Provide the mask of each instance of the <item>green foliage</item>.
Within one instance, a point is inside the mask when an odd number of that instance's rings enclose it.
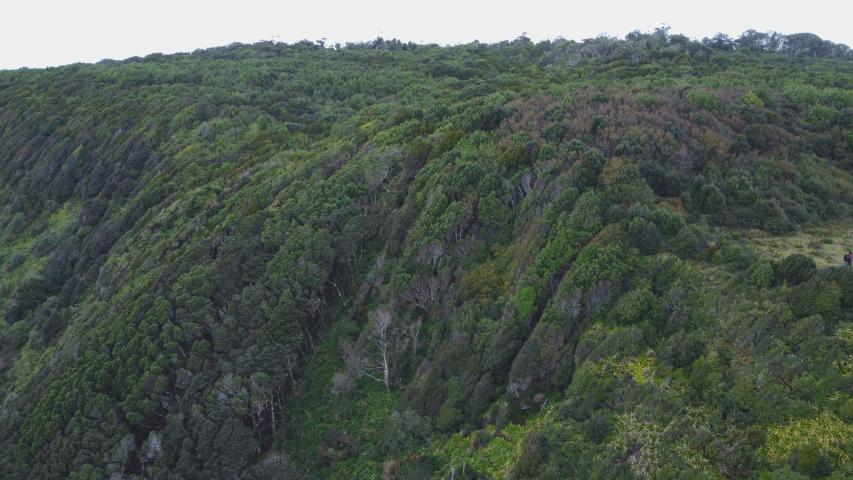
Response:
[[[795,253],[784,258],[780,263],[778,267],[778,275],[786,282],[793,285],[797,285],[811,278],[816,273],[816,265],[813,259],[803,254]]]
[[[618,204],[629,205],[640,202],[649,202],[652,198],[652,191],[641,175],[639,170],[635,164],[616,157],[608,162],[601,174],[603,186],[604,198],[611,204]]]
[[[721,107],[721,102],[718,97],[709,92],[698,90],[689,90],[685,95],[686,100],[693,105],[700,108],[713,112],[718,111]]]
[[[686,223],[683,217],[677,213],[667,208],[657,208],[651,212],[650,219],[658,229],[662,233],[667,236],[675,235],[685,227]]]
[[[647,255],[657,253],[662,243],[662,236],[656,225],[642,218],[638,217],[630,221],[628,228],[633,243],[642,253]]]
[[[772,286],[774,279],[774,271],[772,263],[768,259],[760,258],[753,264],[748,273],[750,283],[755,286],[761,288],[766,288]]]
[[[609,316],[609,320],[619,325],[631,325],[643,322],[647,322],[654,327],[661,317],[661,308],[658,301],[648,287],[636,289],[631,291],[622,296],[616,303],[610,312]]]
[[[288,45],[269,42],[48,69],[0,72],[0,314],[0,478],[686,478],[841,477],[849,473],[851,401],[848,391],[853,273],[840,267],[817,269],[810,256],[836,266],[853,200],[850,154],[853,69],[850,50],[808,34],[786,35],[757,33],[693,41],[662,29],[615,38],[434,46],[383,39],[328,48],[319,42]],[[807,226],[835,232],[819,239]]]
[[[744,94],[743,99],[743,103],[748,106],[754,108],[760,109],[765,107],[765,103],[754,91],[750,90]]]
[[[523,320],[529,319],[533,313],[536,305],[536,296],[535,289],[530,286],[526,286],[519,291],[515,300],[518,317]]]
[[[700,192],[700,205],[702,212],[714,215],[723,212],[726,208],[726,200],[725,196],[719,188],[715,185],[704,185]]]

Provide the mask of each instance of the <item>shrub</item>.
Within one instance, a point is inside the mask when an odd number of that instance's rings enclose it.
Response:
[[[838,312],[841,306],[841,291],[837,284],[833,282],[828,284],[824,284],[824,288],[818,289],[814,303],[816,312],[821,314],[824,318],[829,319],[838,314]]]
[[[820,270],[817,275],[824,281],[834,283],[839,288],[841,300],[841,305],[844,309],[853,307],[853,270],[843,267],[829,267]]]
[[[32,274],[26,276],[18,287],[9,303],[9,307],[6,313],[6,318],[7,322],[12,323],[23,319],[26,314],[45,300],[48,294],[47,283],[42,275]]]
[[[609,320],[619,325],[631,325],[643,322],[647,322],[651,325],[655,325],[660,321],[662,311],[660,303],[651,291],[650,287],[643,287],[627,293],[620,298],[609,314]]]
[[[712,214],[717,214],[725,210],[726,206],[726,200],[724,195],[718,187],[714,185],[703,185],[700,191],[700,207],[703,213]]]
[[[686,224],[684,218],[676,212],[667,208],[658,208],[650,213],[650,219],[664,235],[669,236],[677,234]]]
[[[743,103],[748,106],[754,108],[764,108],[764,102],[755,92],[750,90],[744,94],[743,99]]]
[[[604,164],[604,158],[598,150],[590,149],[584,149],[577,160],[573,164],[571,170],[571,175],[577,188],[582,189],[593,186],[596,184]],[[578,142],[583,149],[582,143]]]
[[[681,231],[669,241],[669,246],[673,253],[682,258],[700,258],[705,252],[705,241],[689,226],[685,226]]]
[[[658,252],[662,241],[662,235],[655,225],[640,217],[633,219],[630,223],[628,229],[632,242],[643,254],[650,255]]]
[[[802,283],[812,277],[816,271],[816,265],[813,259],[802,254],[796,253],[785,258],[780,264],[778,268],[778,274],[782,280],[790,284],[795,285]]]
[[[439,410],[437,419],[436,420],[436,428],[441,431],[450,431],[463,420],[463,414],[460,409],[456,407],[456,402],[451,399],[449,399],[443,403]]]
[[[503,172],[510,173],[514,172],[522,167],[531,163],[537,157],[539,150],[539,146],[526,134],[517,134],[510,139],[506,139],[499,144],[497,150],[497,161]]]
[[[703,354],[704,349],[704,345],[701,340],[694,335],[689,334],[682,330],[680,330],[665,340],[661,351],[662,357],[675,368],[682,368],[690,365]]]
[[[15,252],[6,260],[5,267],[5,272],[12,272],[18,268],[22,265],[27,261],[27,255],[22,252]]]
[[[773,284],[774,274],[772,263],[767,258],[760,258],[753,264],[748,273],[749,282],[756,287],[765,288],[769,287]]]
[[[814,477],[822,477],[827,475],[832,472],[833,468],[829,460],[821,451],[820,447],[815,443],[809,443],[795,452],[792,461],[794,469],[799,472]]]
[[[690,90],[685,96],[686,100],[691,104],[697,107],[714,112],[718,111],[721,107],[720,99],[716,96],[710,93],[699,90]]]
[[[510,216],[511,212],[504,202],[500,200],[496,194],[492,192],[480,200],[477,210],[477,218],[486,226],[492,228],[496,228],[506,223]]]
[[[428,420],[417,414],[414,410],[407,408],[401,412],[397,411],[392,412],[384,423],[381,445],[383,450],[391,454],[396,454],[411,451],[417,448],[432,432],[432,428]]]
[[[772,233],[777,234],[785,233],[791,230],[792,226],[788,216],[775,199],[761,199],[756,202],[754,209],[755,213],[759,219],[761,228]]]
[[[535,310],[536,296],[534,288],[530,286],[526,286],[520,290],[516,297],[516,307],[519,319],[524,320],[529,320]]]
[[[601,228],[604,214],[604,208],[603,203],[600,197],[596,192],[591,190],[582,194],[576,203],[574,208],[568,218],[568,226],[573,229],[591,233],[595,232]]]
[[[632,204],[636,202],[650,202],[653,197],[653,192],[642,176],[637,166],[631,161],[616,157],[609,160],[601,174],[601,180],[604,187],[604,198],[612,204]]]
[[[809,110],[806,121],[810,127],[817,130],[823,130],[831,128],[835,123],[838,116],[838,111],[833,108],[821,105],[816,105]]]

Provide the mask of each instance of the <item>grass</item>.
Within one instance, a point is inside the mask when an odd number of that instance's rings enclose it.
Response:
[[[549,418],[546,411],[533,417],[526,424],[511,424],[504,427],[499,431],[492,425],[487,427],[487,431],[491,439],[479,449],[473,448],[475,433],[464,434],[460,433],[452,435],[449,439],[436,441],[425,453],[430,453],[443,460],[444,464],[439,473],[450,479],[454,470],[460,472],[470,469],[489,478],[507,478],[523,452],[525,438],[533,431]]]
[[[800,253],[813,258],[818,267],[842,265],[843,255],[849,251],[853,251],[853,221],[843,222],[812,227],[783,236],[775,236],[755,230],[748,233],[756,248],[774,260],[780,260],[793,253]]]
[[[317,474],[317,478],[366,479],[380,478],[382,470],[381,459],[368,450],[360,449],[358,445],[375,445],[386,419],[396,405],[399,393],[393,390],[389,392],[380,384],[362,378],[357,387],[350,393],[334,395],[331,391],[334,372],[345,370],[339,349],[339,340],[345,336],[337,326],[332,331],[328,338],[319,344],[303,378],[305,383],[297,388],[298,393],[286,408],[285,433],[278,443],[278,449],[288,452],[296,464]],[[318,447],[324,444],[331,430],[346,431],[355,451],[352,455],[334,462],[332,466],[320,468],[317,464]]]
[[[42,217],[45,227],[40,233],[24,232],[11,241],[0,243],[0,259],[4,259],[0,266],[0,336],[9,333],[11,325],[2,320],[5,316],[9,300],[25,276],[40,272],[47,259],[47,255],[39,257],[34,255],[33,249],[40,239],[49,236],[63,238],[68,234],[79,214],[80,204],[68,202],[51,212],[46,212]],[[9,390],[16,391],[22,388],[40,370],[40,366],[53,354],[53,349],[34,349],[28,342],[21,349],[7,374],[11,380]],[[5,262],[15,252],[25,254],[26,261],[14,269],[7,270]],[[8,219],[0,217],[0,225],[4,224]]]

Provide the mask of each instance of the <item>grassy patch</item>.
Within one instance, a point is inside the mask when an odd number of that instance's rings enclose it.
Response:
[[[525,438],[534,430],[545,422],[548,416],[547,411],[534,417],[524,424],[511,424],[497,430],[494,425],[489,425],[486,430],[491,438],[485,445],[478,449],[473,448],[475,433],[467,434],[458,433],[446,440],[433,443],[428,452],[437,457],[442,459],[444,463],[439,473],[439,478],[450,478],[453,470],[457,471],[457,475],[465,470],[473,470],[487,478],[507,478],[523,451]]]
[[[381,476],[381,455],[366,446],[374,445],[384,423],[397,401],[398,391],[387,392],[380,384],[364,379],[351,393],[334,395],[331,391],[334,372],[345,370],[339,350],[339,340],[345,336],[336,325],[328,338],[319,345],[303,377],[305,381],[288,407],[285,432],[278,445],[279,449],[287,452],[297,464],[318,474],[318,478],[372,479]],[[353,454],[347,455],[341,452],[342,457],[330,466],[318,464],[318,450],[332,430],[345,431],[350,441]]]
[[[755,246],[763,253],[775,261],[780,260],[793,253],[799,253],[812,257],[819,267],[842,265],[843,255],[848,251],[853,251],[853,222],[847,221],[838,223],[818,226],[799,231],[789,235],[775,236],[759,231],[751,231],[749,235]]]

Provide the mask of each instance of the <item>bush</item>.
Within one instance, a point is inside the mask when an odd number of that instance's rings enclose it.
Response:
[[[685,226],[678,234],[669,241],[669,246],[673,253],[682,258],[698,258],[704,255],[706,245],[703,239],[689,226]]]
[[[718,111],[721,107],[720,99],[714,95],[710,93],[698,90],[690,90],[685,96],[686,100],[691,104],[697,107],[714,112]]]
[[[810,127],[816,130],[823,130],[831,128],[835,123],[838,116],[838,111],[833,108],[820,105],[816,105],[809,110],[807,117],[807,122]]]
[[[686,224],[684,218],[676,212],[667,208],[656,208],[650,215],[650,219],[664,235],[669,236],[677,234]]]
[[[833,468],[829,460],[821,451],[820,447],[814,443],[809,443],[795,452],[794,457],[792,461],[794,469],[799,472],[814,477],[820,477],[825,476],[832,472]]]
[[[633,244],[645,255],[651,255],[657,253],[662,242],[662,235],[655,225],[642,218],[634,218],[630,223],[628,229]]]
[[[397,411],[392,412],[384,423],[381,444],[384,451],[390,454],[395,454],[408,452],[416,449],[424,440],[428,438],[432,431],[432,427],[428,420],[417,414],[414,410],[407,408],[401,412]]]
[[[6,318],[7,322],[12,323],[23,319],[26,314],[45,300],[48,294],[47,283],[42,275],[31,274],[25,277],[15,292],[13,297],[9,303],[9,307],[6,313]]]
[[[705,347],[701,340],[694,335],[689,334],[682,330],[680,330],[664,341],[662,350],[661,350],[663,358],[667,361],[675,368],[683,368],[689,366],[702,355]]]
[[[22,252],[15,252],[6,260],[5,267],[5,272],[12,272],[18,268],[22,265],[27,262],[27,255]]]
[[[452,430],[463,420],[463,414],[459,408],[455,404],[456,402],[451,399],[449,399],[443,403],[439,410],[437,419],[436,420],[436,428],[441,431],[447,432]]]
[[[536,296],[535,289],[529,285],[520,290],[516,297],[516,307],[519,319],[526,321],[532,316],[536,306]]]
[[[604,158],[598,150],[591,149],[587,150],[585,149],[578,159],[573,164],[571,170],[571,175],[576,187],[581,190],[595,185],[604,165]],[[576,142],[580,145],[576,148],[584,148],[580,142]],[[570,142],[570,144],[574,143],[575,141]]]
[[[767,258],[760,258],[753,264],[748,273],[749,282],[756,287],[765,288],[769,287],[773,284],[774,274],[772,263]]]
[[[816,314],[820,314],[826,319],[833,319],[838,313],[841,306],[841,290],[835,282],[828,282],[818,278],[813,278],[791,290],[788,300],[794,313],[798,316],[803,317]]]
[[[757,201],[754,207],[754,211],[758,218],[760,227],[769,232],[776,234],[780,234],[788,232],[792,229],[791,223],[786,213],[775,199],[762,199]]]
[[[484,226],[494,229],[499,227],[507,222],[511,215],[511,211],[505,204],[493,191],[480,200],[477,210],[477,217]]]
[[[750,107],[759,109],[765,106],[763,101],[755,92],[750,90],[744,94],[743,99],[744,104]]]
[[[619,204],[628,205],[638,202],[650,202],[653,198],[653,192],[642,176],[638,167],[633,162],[620,158],[612,158],[607,163],[601,174],[604,197],[610,204]]]
[[[844,308],[853,308],[853,270],[845,267],[830,267],[819,270],[818,275],[821,280],[834,283],[840,289],[841,305]]]
[[[577,201],[574,208],[568,218],[568,226],[575,230],[593,233],[597,231],[601,228],[604,214],[604,208],[603,203],[599,195],[594,191],[588,191],[581,195]]]
[[[809,257],[799,253],[795,253],[785,258],[780,264],[778,268],[778,274],[782,280],[791,285],[797,285],[811,278],[815,273],[817,268],[814,260]]]
[[[646,322],[651,326],[655,326],[661,319],[662,309],[660,303],[648,287],[643,287],[627,293],[620,298],[609,314],[609,320],[618,325],[631,325]]]
[[[718,187],[714,185],[705,185],[701,188],[700,195],[700,207],[703,213],[712,214],[717,214],[725,210],[726,206],[726,200],[724,195]]]

